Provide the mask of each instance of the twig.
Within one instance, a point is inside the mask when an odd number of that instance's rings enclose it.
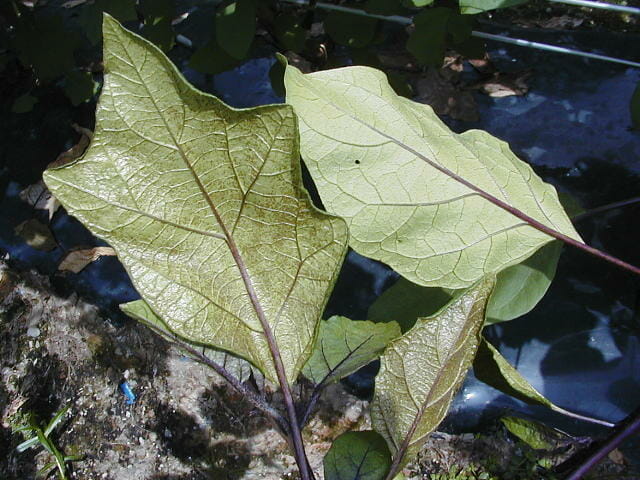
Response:
[[[571,218],[572,222],[578,222],[584,220],[584,219],[594,215],[623,207],[640,203],[640,197],[634,197],[629,199],[621,201],[615,202],[591,209],[582,213],[578,214]]]
[[[568,476],[566,480],[580,480],[595,466],[606,456],[623,442],[628,437],[640,431],[640,407],[616,427],[618,431],[613,434],[575,470]]]

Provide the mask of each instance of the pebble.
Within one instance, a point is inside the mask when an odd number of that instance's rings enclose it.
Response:
[[[41,331],[38,327],[29,327],[27,331],[27,334],[29,337],[36,338],[40,335]]]

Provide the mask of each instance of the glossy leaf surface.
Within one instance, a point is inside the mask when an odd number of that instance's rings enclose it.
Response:
[[[300,118],[302,154],[327,210],[348,220],[350,230],[350,245],[359,253],[386,263],[414,283],[458,289],[470,286],[485,275],[498,272],[527,258],[551,238],[478,194],[453,176],[457,176],[552,228],[575,238],[579,238],[559,202],[554,188],[544,182],[509,150],[507,144],[482,131],[473,130],[460,134],[453,133],[440,121],[431,108],[396,95],[382,72],[366,67],[349,67],[304,75],[289,65],[285,75],[287,98]]]
[[[291,107],[277,105],[237,111],[190,86],[159,49],[140,37],[124,30],[114,19],[105,16],[104,29],[105,82],[99,104],[94,138],[84,157],[70,165],[45,172],[45,183],[68,210],[115,249],[140,294],[173,332],[189,340],[223,349],[248,359],[274,381],[276,377],[272,355],[265,336],[270,330],[281,352],[288,381],[293,381],[310,355],[318,321],[344,255],[347,232],[343,221],[314,209],[301,183],[296,122]]]
[[[554,445],[550,440],[555,438],[559,435],[549,428],[539,423],[516,417],[507,416],[500,419],[509,432],[513,434],[532,448],[538,450],[548,450],[552,449]]]
[[[384,480],[391,464],[391,455],[384,439],[377,433],[373,431],[358,431],[345,433],[336,438],[331,447],[324,458],[324,480]]]
[[[396,322],[382,323],[375,323],[368,321],[355,321],[345,317],[335,316],[325,321],[321,321],[318,337],[311,357],[303,369],[303,374],[316,384],[336,382],[366,365],[378,357],[391,340],[400,336],[400,328]]]
[[[191,342],[185,339],[181,339],[190,346],[199,351],[213,361],[227,370],[232,375],[241,382],[246,381],[250,376],[252,370],[251,365],[247,362],[226,352],[212,348],[208,346]],[[132,318],[165,334],[173,335],[173,333],[162,320],[151,308],[144,300],[137,300],[120,305],[120,309]]]
[[[454,396],[464,379],[476,352],[485,315],[486,304],[494,283],[492,277],[486,277],[456,298],[434,317],[418,319],[415,326],[401,337],[391,342],[381,358],[381,367],[376,379],[375,393],[371,406],[372,425],[386,440],[394,456],[412,457],[421,447],[427,437],[443,419]],[[393,459],[401,465],[404,461]]]

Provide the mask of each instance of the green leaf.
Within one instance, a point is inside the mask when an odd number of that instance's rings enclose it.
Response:
[[[459,2],[461,14],[476,14],[491,10],[505,8],[526,3],[529,1],[527,0],[460,0]]]
[[[636,87],[632,96],[630,104],[631,121],[634,129],[640,130],[640,82]]]
[[[327,210],[344,218],[350,227],[350,246],[359,253],[385,263],[414,283],[458,289],[467,287],[485,275],[496,273],[527,258],[553,238],[525,223],[504,209],[485,199],[464,183],[465,181],[546,225],[575,239],[580,239],[563,210],[553,187],[545,183],[501,141],[482,131],[473,130],[460,134],[453,133],[440,121],[431,108],[396,95],[382,72],[366,67],[349,67],[304,75],[289,65],[284,76],[288,102],[293,106],[300,119],[302,154]]]
[[[378,324],[367,321],[356,321],[340,316],[334,316],[327,320],[320,322],[319,332],[312,355],[303,369],[303,374],[316,384],[326,384],[338,381],[366,365],[380,356],[389,342],[400,335],[400,328],[396,322],[382,323]]]
[[[373,41],[375,37],[378,20],[374,18],[337,11],[330,11],[324,21],[324,27],[326,32],[335,42],[339,44],[356,48],[361,48],[367,46]]]
[[[74,106],[79,105],[92,99],[99,89],[99,83],[94,80],[91,73],[74,70],[66,74],[63,90]]]
[[[507,416],[499,419],[507,429],[511,433],[535,450],[551,450],[554,446],[550,440],[555,438],[559,435],[555,431],[539,423],[516,417]]]
[[[216,39],[221,48],[232,57],[238,59],[244,59],[250,48],[255,34],[256,18],[256,5],[255,0],[236,0],[236,1],[221,7],[216,14],[215,24],[216,28]]]
[[[241,382],[248,380],[252,371],[251,365],[245,361],[228,353],[200,343],[193,342],[177,336],[183,341],[193,348],[201,352],[208,358],[224,368],[231,374]],[[158,316],[144,300],[137,300],[120,305],[120,309],[125,313],[134,319],[164,334],[173,334],[162,319]]]
[[[540,393],[512,366],[505,359],[496,348],[483,338],[473,363],[474,371],[475,376],[481,381],[497,389],[506,394],[530,404],[544,406],[559,412],[565,411],[555,405]]]
[[[417,8],[421,8],[429,5],[433,3],[434,0],[408,0],[408,4],[409,2],[413,7]]]
[[[359,431],[344,433],[335,439],[323,460],[325,480],[384,480],[391,464],[391,455],[383,437],[373,431]]]
[[[164,51],[169,51],[175,45],[175,33],[171,23],[175,15],[175,2],[172,0],[142,0],[140,3],[140,9],[144,16],[144,23],[142,31],[143,36],[151,41],[158,46]]]
[[[164,54],[154,45],[125,29],[111,17],[104,16],[104,85],[99,103],[94,137],[84,157],[72,164],[45,172],[44,178],[50,190],[68,210],[115,249],[139,293],[172,332],[190,341],[210,345],[243,357],[262,370],[270,381],[276,379],[274,361],[265,336],[271,334],[280,351],[288,380],[293,382],[311,353],[317,324],[345,253],[347,231],[343,221],[315,209],[301,183],[296,122],[291,107],[281,104],[237,111],[190,86]]]
[[[400,0],[368,0],[364,3],[363,8],[368,13],[379,15],[394,15],[402,13],[402,6]]]
[[[475,354],[480,338],[487,301],[494,284],[494,278],[486,277],[452,301],[446,308],[433,317],[419,319],[414,327],[401,337],[391,342],[381,358],[381,367],[376,379],[374,396],[371,406],[372,425],[386,440],[397,464],[401,465],[418,451],[428,436],[444,418],[453,397],[464,379]]]
[[[36,16],[31,20],[24,15],[16,26],[13,46],[18,52],[18,57],[23,65],[33,68],[36,76],[42,81],[46,81],[54,79],[73,69],[75,64],[74,51],[80,44],[80,37],[74,32],[69,30],[62,17],[42,14]]]
[[[274,32],[277,39],[284,49],[299,53],[304,50],[307,32],[301,25],[301,19],[296,15],[284,13],[278,16],[274,22]]]
[[[12,113],[27,113],[33,110],[33,108],[38,102],[38,98],[27,93],[15,99],[12,106]]]
[[[435,287],[424,287],[411,282],[402,276],[396,283],[384,292],[370,307],[368,311],[368,318],[375,322],[387,322],[391,320],[398,322],[403,333],[409,331],[414,325],[418,318],[432,316],[453,299],[452,293],[441,288]]]
[[[555,275],[556,269],[563,245],[561,241],[554,241],[543,246],[531,256],[519,264],[510,267],[500,272],[497,276],[497,284],[489,302],[486,324],[490,324],[515,319],[531,311],[543,297],[548,289]]]
[[[415,27],[408,40],[406,46],[407,49],[422,65],[439,67],[442,65],[445,52],[446,44],[447,25],[450,17],[454,14],[453,10],[445,7],[438,7],[425,10],[417,15],[414,19],[414,23]]]
[[[234,68],[240,65],[241,61],[232,57],[221,48],[213,38],[212,40],[196,50],[189,60],[189,66],[194,69],[202,73],[209,74],[217,74]]]
[[[113,17],[120,22],[126,22],[136,20],[137,16],[135,6],[136,0],[97,0],[92,4],[84,4],[78,19],[80,23],[84,26],[85,33],[92,44],[97,44],[101,38],[101,28],[103,13],[106,13]]]

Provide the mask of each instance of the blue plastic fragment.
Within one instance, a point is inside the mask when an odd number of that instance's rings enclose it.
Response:
[[[134,404],[136,400],[136,397],[128,383],[124,381],[119,384],[119,387],[123,394],[125,395],[127,404],[130,405]]]

